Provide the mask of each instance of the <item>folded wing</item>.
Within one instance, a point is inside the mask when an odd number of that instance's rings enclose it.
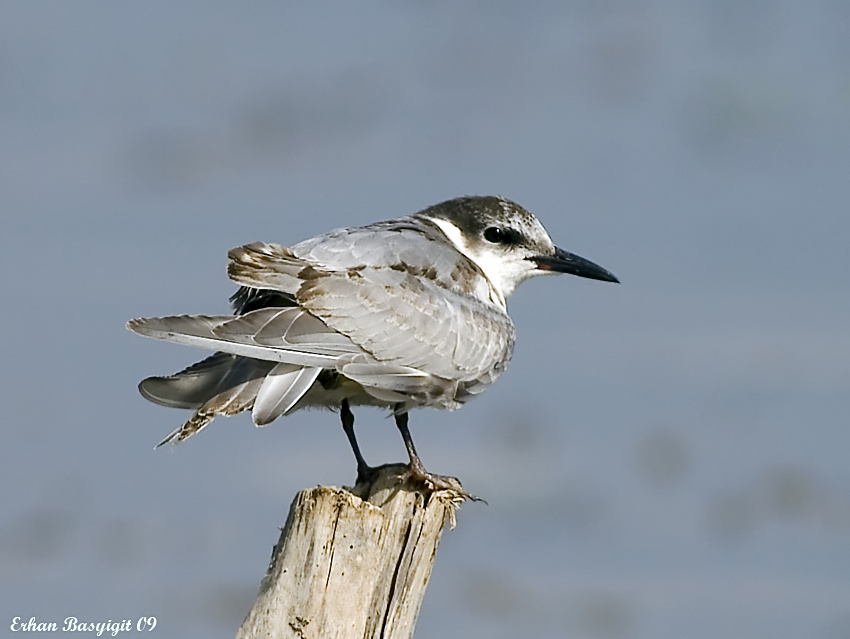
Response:
[[[362,385],[365,391],[380,401],[451,407],[484,390],[507,367],[515,337],[514,326],[504,309],[488,301],[488,283],[478,268],[445,242],[438,242],[405,219],[357,229],[339,231],[290,247],[258,242],[231,250],[228,275],[244,287],[237,303],[243,308],[254,308],[260,300],[282,300],[287,306],[258,308],[237,316],[186,315],[132,320],[127,327],[144,336],[221,351],[172,378],[152,378],[143,382],[142,393],[151,400],[169,405],[195,408],[204,414],[203,397],[228,375],[226,358],[258,360],[260,374],[231,385],[233,397],[223,397],[215,406],[253,406],[256,424],[266,423],[291,410],[314,383],[322,369],[331,369]]]
[[[371,356],[375,363],[411,368],[431,376],[456,380],[478,393],[478,386],[487,385],[500,374],[509,360],[515,338],[514,326],[504,309],[489,302],[489,284],[477,266],[432,233],[404,218],[356,229],[346,229],[308,240],[290,249],[279,245],[256,243],[231,250],[228,274],[239,284],[261,288],[285,287],[300,307]],[[370,379],[370,386],[381,380]]]
[[[221,316],[187,315],[135,319],[128,322],[127,327],[140,335],[183,344],[215,349],[228,353],[267,361],[287,363],[310,367],[334,367],[335,360],[342,354],[360,352],[359,348],[343,335],[335,331],[313,316],[298,307],[260,309],[238,316]]]

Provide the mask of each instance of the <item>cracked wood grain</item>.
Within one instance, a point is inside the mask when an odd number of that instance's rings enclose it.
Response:
[[[463,498],[453,491],[430,492],[403,482],[404,465],[382,467],[373,483],[351,489],[320,486],[302,491],[295,498],[254,604],[237,634],[237,639],[259,638],[398,639],[411,637],[434,561],[442,531],[446,523],[454,524],[455,511]]]

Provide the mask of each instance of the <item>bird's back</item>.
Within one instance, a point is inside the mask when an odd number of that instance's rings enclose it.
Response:
[[[412,367],[428,375],[456,382],[458,393],[450,402],[462,401],[472,388],[479,389],[495,380],[508,363],[516,336],[513,324],[503,307],[494,302],[490,284],[478,267],[451,246],[434,226],[410,216],[357,228],[342,229],[301,242],[290,248],[269,244],[251,245],[232,251],[229,272],[233,279],[253,286],[276,285],[292,297],[294,303],[361,348],[376,366],[385,365]]]

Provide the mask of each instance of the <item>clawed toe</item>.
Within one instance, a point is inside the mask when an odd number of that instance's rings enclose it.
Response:
[[[438,491],[445,490],[453,492],[468,500],[486,503],[483,499],[465,491],[460,481],[454,477],[429,473],[423,468],[418,468],[413,465],[408,465],[407,477],[412,481],[424,484],[428,488],[433,491]]]

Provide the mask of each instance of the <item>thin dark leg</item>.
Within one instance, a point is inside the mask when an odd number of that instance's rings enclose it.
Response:
[[[408,426],[408,412],[395,413],[395,422],[400,432],[408,454],[410,462],[409,464],[411,475],[415,478],[425,482],[428,479],[429,475],[421,461],[415,448]]]
[[[477,500],[479,499],[466,493],[456,478],[429,473],[425,468],[420,459],[414,445],[408,426],[408,412],[395,412],[396,425],[400,432],[409,456],[409,474],[411,478],[424,483],[435,490],[451,490],[459,493],[467,498]]]
[[[349,404],[347,399],[342,399],[340,413],[343,429],[348,439],[356,460],[357,466],[357,483],[368,481],[374,475],[374,469],[368,465],[360,450],[354,431],[354,416],[350,409]]]

